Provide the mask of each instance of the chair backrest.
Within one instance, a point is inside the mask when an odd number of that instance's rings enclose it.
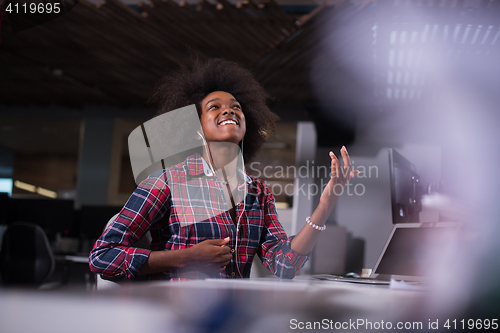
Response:
[[[55,260],[46,235],[44,231],[38,226],[32,223],[22,222],[17,222],[10,225],[4,234],[0,256],[0,270],[3,283],[8,284],[40,285],[52,275],[55,267]]]

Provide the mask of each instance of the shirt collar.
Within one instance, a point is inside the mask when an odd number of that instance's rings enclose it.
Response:
[[[204,171],[204,163],[206,163],[202,157],[197,153],[195,154],[190,156],[186,159],[186,163],[187,169],[189,176],[200,176],[200,175],[205,173],[205,175],[207,175]]]
[[[193,177],[202,175],[203,174],[208,177],[215,177],[210,166],[200,154],[196,153],[196,154],[189,156],[186,160],[187,164],[188,174]],[[238,167],[238,172],[243,173],[245,177],[247,184],[250,184],[252,181],[251,177],[245,172]]]

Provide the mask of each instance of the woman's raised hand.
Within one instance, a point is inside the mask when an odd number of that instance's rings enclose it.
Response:
[[[332,151],[329,154],[331,158],[331,177],[329,182],[323,191],[322,196],[321,194],[320,202],[329,203],[333,199],[335,199],[343,193],[344,188],[351,179],[360,172],[357,170],[352,170],[351,161],[347,150],[344,145],[341,149],[341,153],[344,165],[342,167],[339,161],[335,155]]]

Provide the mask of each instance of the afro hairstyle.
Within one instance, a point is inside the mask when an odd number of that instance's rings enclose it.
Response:
[[[215,91],[222,91],[232,94],[240,104],[246,120],[246,131],[243,150],[245,162],[249,162],[257,153],[270,135],[274,137],[276,129],[275,122],[280,118],[271,111],[267,105],[269,97],[260,84],[256,81],[248,70],[234,62],[218,58],[203,60],[196,59],[191,66],[183,66],[180,70],[164,76],[160,81],[148,102],[158,106],[157,116],[195,103],[199,117],[201,110],[201,101],[209,94]]]

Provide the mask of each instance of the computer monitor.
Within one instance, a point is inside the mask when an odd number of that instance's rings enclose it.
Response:
[[[44,199],[10,198],[8,212],[8,223],[17,222],[30,222],[39,225],[50,237],[58,233],[65,235],[72,233],[74,226],[74,204],[73,200],[52,199]]]
[[[394,224],[401,223],[410,223],[419,222],[419,214],[422,209],[421,202],[421,191],[420,178],[416,171],[415,166],[409,161],[394,149],[390,147],[389,152],[389,166],[390,178],[391,196],[392,220]]]
[[[5,224],[7,224],[8,211],[9,195],[8,193],[4,193],[0,192],[0,225]]]
[[[81,207],[80,216],[80,220],[79,233],[80,237],[88,238],[93,241],[100,237],[103,232],[106,225],[112,217],[116,214],[120,212],[123,206],[105,206],[89,205],[85,205]]]
[[[401,279],[407,281],[415,281],[424,280],[440,264],[439,259],[439,255],[444,253],[456,245],[458,233],[461,227],[461,223],[442,223],[407,223],[394,225],[393,229],[373,269],[372,278],[390,280],[390,278]]]

